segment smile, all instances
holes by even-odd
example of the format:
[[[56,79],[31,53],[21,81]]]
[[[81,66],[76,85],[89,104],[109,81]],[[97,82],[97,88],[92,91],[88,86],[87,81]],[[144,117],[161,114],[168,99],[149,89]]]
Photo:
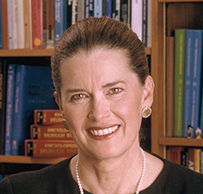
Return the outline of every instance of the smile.
[[[90,130],[89,132],[94,136],[101,136],[108,135],[114,132],[118,129],[119,126],[117,124],[116,126],[103,129],[95,130]]]

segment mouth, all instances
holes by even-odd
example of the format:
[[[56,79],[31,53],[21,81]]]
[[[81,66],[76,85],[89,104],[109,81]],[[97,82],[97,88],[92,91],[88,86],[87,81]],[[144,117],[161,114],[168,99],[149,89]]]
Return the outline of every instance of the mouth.
[[[94,129],[88,130],[89,133],[94,136],[105,136],[113,133],[118,130],[119,126],[120,125],[116,125],[108,128],[100,129]]]

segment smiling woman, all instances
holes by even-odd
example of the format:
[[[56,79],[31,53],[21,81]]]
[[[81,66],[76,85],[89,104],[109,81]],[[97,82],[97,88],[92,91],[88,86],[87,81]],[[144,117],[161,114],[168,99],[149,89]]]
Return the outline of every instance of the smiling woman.
[[[178,194],[203,193],[203,175],[197,173],[176,164],[170,162],[146,152],[140,146],[139,135],[142,119],[150,116],[153,99],[154,82],[152,78],[149,74],[148,63],[144,46],[135,33],[123,23],[114,20],[107,17],[91,18],[82,20],[69,28],[64,34],[55,46],[51,62],[53,79],[55,87],[55,98],[63,116],[63,124],[70,132],[78,147],[78,154],[57,164],[43,169],[39,171],[24,173],[17,175],[11,176],[3,180],[0,185],[0,192],[22,194],[26,193],[69,194],[78,193],[93,194],[125,194],[134,193],[146,194],[169,193]]]

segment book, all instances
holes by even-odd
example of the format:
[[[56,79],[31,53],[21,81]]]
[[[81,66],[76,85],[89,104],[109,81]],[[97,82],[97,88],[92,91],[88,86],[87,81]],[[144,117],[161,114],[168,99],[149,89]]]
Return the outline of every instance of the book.
[[[151,18],[152,20],[151,16],[152,18],[151,11],[151,7],[152,9],[151,2],[153,0],[148,0],[147,3],[148,3],[147,8],[147,19],[148,17],[147,22],[147,47],[151,47],[152,46],[151,41],[151,37],[152,39],[151,35],[152,31],[151,33]]]
[[[197,137],[201,138],[201,134],[202,133],[198,134],[199,132],[198,131],[200,127],[200,113],[201,101],[200,103],[201,95],[201,89],[202,63],[202,42],[203,40],[202,35],[203,31],[201,30],[194,30],[194,43],[193,48],[194,52],[192,78],[192,87],[191,91],[192,95],[191,100],[192,100],[191,117],[191,125],[193,129],[192,137]]]
[[[0,49],[2,49],[2,27],[1,20],[2,22],[1,15],[1,0],[0,2]]]
[[[131,10],[131,29],[137,34],[139,39],[142,40],[142,0],[138,0],[136,1],[132,1]]]
[[[126,24],[127,26],[128,24],[128,13],[129,15],[128,10],[128,0],[121,0],[120,3],[120,21]],[[108,6],[107,9],[108,11]]]
[[[183,125],[184,97],[184,87],[185,67],[185,55],[186,35],[186,29],[175,29],[175,61],[174,80],[174,128],[173,135],[176,137],[182,137],[183,135]]]
[[[188,167],[189,169],[194,171],[195,169],[195,148],[188,148]]]
[[[200,154],[200,173],[203,174],[203,151],[201,151]]]
[[[14,64],[10,64],[8,65],[7,80],[7,84],[6,101],[6,114],[5,131],[5,155],[11,155],[12,135],[12,125],[14,118],[13,112],[14,108],[14,104],[15,88],[15,83],[16,65]]]
[[[178,164],[181,164],[181,152],[184,151],[184,147],[180,146],[174,147],[175,146],[171,147],[171,161]]]
[[[12,0],[12,14],[11,12],[12,20],[12,29],[13,45],[13,49],[18,49],[18,9],[17,2],[18,4],[17,0]]]
[[[2,36],[3,37],[5,37],[2,40],[2,49],[8,49],[8,21],[7,17],[8,19],[7,12],[7,0],[1,0],[1,22],[2,30],[1,28]]]
[[[78,2],[77,7],[77,21],[79,21],[85,18],[85,0],[80,0],[80,2]]]
[[[145,47],[147,47],[148,43],[147,45],[147,32],[148,16],[148,0],[143,0],[142,3],[142,41]]]
[[[195,157],[195,161],[194,170],[195,171],[199,173],[200,173],[200,154],[202,150],[197,148],[194,150],[195,154],[194,152]]]
[[[55,43],[57,43],[59,39],[65,31],[67,28],[68,23],[67,20],[67,11],[68,7],[67,0],[55,0]]]
[[[12,15],[12,0],[7,0],[7,11],[8,27],[8,47],[9,49],[13,49],[13,34],[12,25],[13,21],[11,20],[13,20]]]
[[[70,157],[78,153],[78,148],[76,144],[73,140],[34,140],[26,139],[25,142],[25,156],[40,157]]]
[[[94,15],[94,0],[89,0],[89,17],[93,17]]]
[[[30,23],[31,18],[30,9],[31,11],[30,6],[30,0],[24,0],[23,2],[24,10],[23,8],[24,14],[24,48],[26,49],[30,49],[31,47],[31,21]]]
[[[71,132],[66,129],[65,129],[63,125],[36,125],[32,124],[30,127],[30,138],[33,139],[42,139],[47,140],[45,139],[52,140],[57,140],[55,139],[62,140],[71,140],[72,138],[71,134],[69,133]]]
[[[31,0],[31,19],[32,29],[31,33],[32,41],[32,48],[35,49],[42,49],[43,47],[43,0]]]
[[[17,44],[18,42],[17,48],[20,49],[24,49],[25,47],[25,36],[24,32],[25,34],[24,27],[24,3],[23,1],[25,0],[17,0],[17,36],[18,40]]]
[[[181,165],[182,165],[188,168],[188,151],[187,150],[183,150],[182,152],[181,150]]]
[[[47,4],[47,30],[46,39],[47,37],[46,42],[46,47],[47,49],[54,48],[55,41],[55,37],[54,35],[55,29],[54,25],[55,21],[54,10],[54,0],[50,0]]]
[[[15,103],[14,120],[13,124],[12,143],[12,155],[24,155],[24,140],[29,138],[30,134],[30,126],[33,122],[34,118],[34,109],[59,109],[55,101],[53,94],[53,86],[51,76],[51,66],[37,66],[21,65],[17,65],[15,87]]]
[[[5,151],[5,131],[6,113],[6,98],[7,80],[7,65],[6,60],[0,60],[0,154],[3,155]]]
[[[77,4],[78,4],[77,0],[72,0],[72,14],[71,18],[72,24],[71,22],[72,25],[76,23],[77,21]]]
[[[95,0],[94,5],[94,17],[101,17],[102,15],[102,0]]]
[[[63,118],[60,110],[42,109],[44,110],[34,110],[34,124],[49,125],[53,125],[62,124],[62,122]]]
[[[112,18],[112,0],[106,0],[106,16],[110,18]]]
[[[46,43],[47,45],[47,4],[51,3],[46,0],[43,0],[43,8],[42,6],[43,10],[43,22],[42,20],[43,24],[43,48],[46,48],[47,47]]]
[[[89,18],[90,17],[89,12],[89,5],[90,7],[89,3],[90,5],[90,0],[85,0],[85,18]]]
[[[185,137],[192,136],[191,125],[191,96],[192,98],[191,91],[192,87],[191,86],[192,82],[193,68],[193,57],[194,51],[193,47],[194,41],[193,36],[194,38],[193,31],[188,29],[186,31],[186,52],[185,67],[185,71],[184,90],[184,107],[183,126],[183,137]]]
[[[173,90],[174,92],[174,37],[172,36],[168,36],[170,37],[166,37],[166,75],[166,136],[169,137],[173,137],[173,108],[174,98],[173,100],[174,95]]]

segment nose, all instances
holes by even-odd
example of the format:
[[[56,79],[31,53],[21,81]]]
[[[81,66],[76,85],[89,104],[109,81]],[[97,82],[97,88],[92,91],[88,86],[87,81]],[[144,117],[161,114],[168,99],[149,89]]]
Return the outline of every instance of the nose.
[[[100,122],[109,117],[111,112],[110,109],[110,104],[107,99],[104,98],[104,97],[101,97],[97,98],[92,98],[89,109],[88,118],[94,121],[99,122]]]

